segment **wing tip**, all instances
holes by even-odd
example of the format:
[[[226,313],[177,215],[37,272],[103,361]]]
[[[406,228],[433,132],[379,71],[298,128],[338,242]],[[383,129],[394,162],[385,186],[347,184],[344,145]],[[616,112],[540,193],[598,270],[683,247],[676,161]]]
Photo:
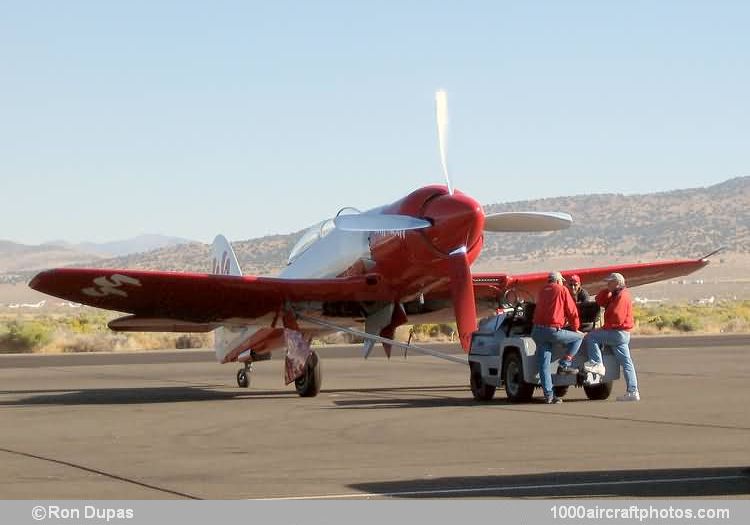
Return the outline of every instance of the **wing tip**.
[[[37,291],[44,292],[44,283],[47,277],[54,273],[54,270],[45,270],[36,274],[29,282],[28,286],[33,289]]]

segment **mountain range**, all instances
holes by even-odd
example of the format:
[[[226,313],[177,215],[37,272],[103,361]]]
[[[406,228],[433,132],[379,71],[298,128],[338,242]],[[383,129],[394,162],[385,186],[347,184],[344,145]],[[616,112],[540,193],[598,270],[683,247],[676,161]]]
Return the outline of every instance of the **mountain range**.
[[[478,266],[488,266],[494,261],[534,261],[554,257],[628,258],[634,261],[646,259],[697,257],[724,245],[730,253],[750,254],[750,177],[739,177],[712,186],[647,194],[595,194],[522,201],[489,205],[485,212],[528,210],[566,211],[574,217],[574,224],[569,230],[540,234],[487,234]],[[209,270],[210,247],[205,244],[161,236],[143,236],[129,241],[92,246],[87,243],[76,245],[49,244],[33,248],[0,241],[0,272],[28,270],[69,264],[119,268],[131,268],[205,272]],[[232,242],[244,272],[261,275],[274,273],[284,266],[289,252],[305,230],[293,233]],[[119,257],[102,258],[102,253],[121,253]]]
[[[182,238],[155,234],[143,234],[132,238],[124,240],[100,243],[85,242],[74,244],[63,241],[52,241],[45,243],[47,245],[58,246],[82,252],[98,255],[104,257],[116,257],[145,252],[167,247],[175,246],[192,242],[191,240]]]
[[[0,240],[0,274],[6,273],[24,272],[52,267],[85,264],[95,264],[99,260],[145,252],[192,242],[182,238],[151,234],[145,234],[133,238],[119,241],[99,243],[85,242],[76,244],[64,241],[52,241],[37,245],[29,245],[8,241]]]

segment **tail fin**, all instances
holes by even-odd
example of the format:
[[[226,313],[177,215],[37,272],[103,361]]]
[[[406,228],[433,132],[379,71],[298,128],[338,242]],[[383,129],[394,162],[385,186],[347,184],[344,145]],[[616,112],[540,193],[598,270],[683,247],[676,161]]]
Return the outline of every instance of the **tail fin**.
[[[229,353],[237,350],[238,346],[244,346],[252,335],[259,329],[255,326],[239,327],[221,326],[214,331],[214,348],[217,360],[223,362]],[[237,258],[229,241],[222,235],[216,235],[212,245],[212,273],[221,275],[242,276],[242,272],[239,266]]]
[[[242,272],[239,266],[238,260],[230,243],[223,235],[217,235],[214,240],[212,246],[212,266],[211,273],[216,274],[223,275],[242,276]]]

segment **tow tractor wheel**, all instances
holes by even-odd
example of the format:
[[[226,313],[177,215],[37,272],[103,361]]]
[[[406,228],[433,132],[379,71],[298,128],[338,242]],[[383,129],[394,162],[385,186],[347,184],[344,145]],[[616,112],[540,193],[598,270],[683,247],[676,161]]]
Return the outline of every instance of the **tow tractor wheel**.
[[[526,402],[530,401],[533,395],[534,385],[524,381],[522,361],[520,355],[515,351],[507,354],[504,359],[503,370],[503,374],[506,393],[509,400],[514,403]]]
[[[238,369],[237,376],[237,383],[240,388],[246,388],[249,386],[250,380],[248,372],[246,368]]]
[[[472,363],[470,370],[470,384],[472,393],[475,400],[480,401],[489,401],[494,397],[496,390],[495,386],[484,383],[481,374],[481,368],[478,364]]]
[[[313,350],[307,361],[303,375],[294,381],[297,393],[302,397],[314,397],[320,392],[322,381],[321,365],[317,353]]]
[[[568,392],[569,388],[569,385],[566,385],[562,386],[557,386],[553,387],[553,391],[555,396],[559,398],[563,398]]]
[[[609,382],[592,385],[584,385],[583,387],[588,399],[593,400],[606,400],[610,395],[612,391],[613,386],[613,382]]]

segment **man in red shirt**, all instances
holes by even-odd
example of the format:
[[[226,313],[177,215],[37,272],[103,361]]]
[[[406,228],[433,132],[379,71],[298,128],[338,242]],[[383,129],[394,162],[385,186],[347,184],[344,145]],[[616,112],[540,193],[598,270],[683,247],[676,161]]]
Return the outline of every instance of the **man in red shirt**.
[[[584,370],[601,375],[605,375],[605,369],[602,361],[601,346],[609,346],[622,367],[627,389],[626,394],[617,398],[618,401],[640,401],[635,368],[629,351],[630,331],[634,326],[631,295],[625,285],[625,278],[620,273],[613,273],[606,278],[607,288],[599,292],[596,296],[596,303],[605,308],[603,328],[590,331],[585,338],[584,342],[589,360],[584,365]]]
[[[567,280],[567,285],[571,294],[573,298],[576,303],[584,303],[590,301],[589,295],[587,291],[582,287],[580,277],[576,274],[572,274]]]
[[[560,344],[566,346],[568,355],[574,356],[581,346],[583,335],[579,330],[579,318],[577,308],[572,296],[562,284],[564,280],[560,272],[551,272],[548,277],[548,283],[541,291],[537,300],[535,309],[531,336],[536,345],[536,353],[539,365],[539,375],[545,398],[545,403],[552,404],[562,403],[562,399],[554,396],[550,367],[552,352],[555,345]],[[564,330],[563,326],[570,326],[571,330]]]

